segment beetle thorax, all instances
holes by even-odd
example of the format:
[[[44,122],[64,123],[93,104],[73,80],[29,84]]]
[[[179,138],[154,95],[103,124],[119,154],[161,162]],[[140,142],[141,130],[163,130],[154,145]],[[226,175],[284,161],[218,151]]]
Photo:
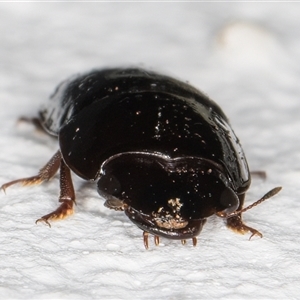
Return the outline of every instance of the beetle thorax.
[[[230,182],[224,173],[222,167],[212,161],[195,157],[185,157],[171,158],[157,153],[127,152],[112,157],[101,166],[102,171],[98,183],[98,193],[107,200],[105,205],[113,209],[123,210],[130,220],[143,230],[158,235],[176,239],[182,239],[191,238],[199,234],[207,218],[229,207],[235,209],[238,204],[238,198],[230,186]]]

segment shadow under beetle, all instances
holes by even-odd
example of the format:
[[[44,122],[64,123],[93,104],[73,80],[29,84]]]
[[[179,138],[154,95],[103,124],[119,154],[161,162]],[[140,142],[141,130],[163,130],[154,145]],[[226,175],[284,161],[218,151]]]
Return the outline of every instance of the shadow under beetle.
[[[61,219],[73,213],[75,194],[71,177],[71,171],[86,180],[97,181],[98,193],[106,199],[105,206],[112,209],[124,211],[128,218],[144,232],[144,245],[148,249],[148,233],[154,235],[155,244],[159,245],[159,237],[182,240],[183,245],[187,239],[192,239],[194,246],[197,242],[196,237],[200,232],[208,217],[215,215],[226,219],[228,227],[242,234],[250,231],[254,235],[262,236],[260,232],[244,224],[241,217],[242,213],[277,193],[281,188],[275,188],[249,207],[243,209],[245,194],[250,185],[250,175],[246,159],[238,139],[230,126],[227,118],[219,106],[205,95],[188,84],[169,77],[141,69],[116,69],[93,70],[83,75],[74,76],[59,85],[45,108],[40,111],[39,118],[34,119],[50,134],[58,137],[60,148],[36,176],[15,180],[2,185],[3,190],[12,185],[18,183],[25,185],[37,184],[50,179],[60,170],[60,206],[54,211],[37,220],[44,222],[50,226],[49,220]]]

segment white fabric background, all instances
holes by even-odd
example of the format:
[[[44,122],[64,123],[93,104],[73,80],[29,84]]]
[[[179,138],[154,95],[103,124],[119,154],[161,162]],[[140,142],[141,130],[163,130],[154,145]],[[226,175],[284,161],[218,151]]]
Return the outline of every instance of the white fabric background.
[[[255,177],[247,196],[248,205],[277,185],[283,186],[282,193],[244,214],[245,222],[265,234],[262,239],[238,235],[227,229],[222,220],[213,217],[209,219],[199,238],[197,247],[192,247],[190,240],[184,247],[180,242],[162,239],[159,247],[155,247],[152,238],[148,252],[144,248],[140,230],[121,213],[106,209],[93,184],[88,184],[74,176],[77,198],[76,214],[68,219],[53,223],[51,229],[33,221],[57,207],[58,183],[57,177],[47,184],[30,188],[12,187],[0,195],[0,299],[234,299],[300,299],[299,266],[300,153],[299,120],[300,99],[300,3],[64,3],[0,3],[0,182],[4,183],[10,180],[35,174],[57,149],[56,141],[35,131],[31,125],[15,124],[18,116],[35,116],[39,106],[45,102],[59,82],[72,74],[97,67],[134,65],[146,67],[188,81],[218,102],[230,119],[233,127],[243,145],[251,170],[265,170],[268,176],[265,181]]]

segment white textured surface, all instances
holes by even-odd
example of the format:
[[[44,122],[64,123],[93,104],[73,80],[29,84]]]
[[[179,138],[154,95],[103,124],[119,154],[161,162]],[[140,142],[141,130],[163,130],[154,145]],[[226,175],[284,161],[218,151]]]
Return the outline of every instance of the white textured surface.
[[[228,230],[222,221],[216,218],[210,219],[199,238],[197,247],[163,239],[159,247],[155,247],[151,239],[149,251],[144,250],[140,230],[128,221],[123,214],[106,209],[97,194],[95,187],[75,178],[78,205],[74,216],[64,221],[54,223],[51,229],[41,224],[35,225],[34,221],[57,206],[58,182],[57,177],[48,184],[29,188],[13,187],[0,195],[0,298],[69,299],[300,299],[300,256],[299,252],[300,170],[300,117],[300,35],[300,3],[75,3],[0,3],[0,60],[0,183],[34,174],[47,161],[57,148],[56,142],[34,131],[31,126],[15,126],[18,115],[34,116],[40,104],[44,103],[57,84],[69,75],[96,67],[135,65],[143,66],[187,80],[217,101],[231,120],[234,129],[241,140],[251,169],[268,171],[266,181],[255,178],[247,195],[247,204],[257,199],[274,186],[282,185],[284,189],[279,195],[245,214],[245,222],[263,232],[264,239],[253,238],[249,243],[248,236],[236,235]]]

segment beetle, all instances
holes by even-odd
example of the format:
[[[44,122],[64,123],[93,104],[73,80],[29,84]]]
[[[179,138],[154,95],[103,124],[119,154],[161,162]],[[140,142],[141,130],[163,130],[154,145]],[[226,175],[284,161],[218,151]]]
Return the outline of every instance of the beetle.
[[[12,181],[1,186],[3,190],[17,183],[25,185],[37,184],[51,179],[59,169],[60,177],[60,190],[59,201],[61,205],[54,211],[36,220],[50,225],[50,221],[63,218],[73,213],[75,194],[71,176],[71,171],[87,181],[97,181],[98,192],[105,200],[105,206],[111,209],[124,211],[128,218],[143,231],[144,245],[148,249],[148,235],[153,234],[156,246],[160,237],[181,240],[183,245],[187,239],[192,239],[193,245],[197,243],[197,236],[208,218],[213,215],[225,218],[228,227],[242,234],[248,232],[263,237],[260,232],[244,224],[242,220],[243,212],[277,193],[281,188],[275,188],[249,207],[243,209],[245,195],[250,185],[251,177],[246,159],[240,143],[221,108],[207,96],[187,83],[150,71],[138,68],[110,68],[112,69],[93,70],[87,73],[76,75],[62,82],[56,89],[46,106],[40,110],[38,118],[33,119],[34,123],[39,123],[46,132],[58,138],[59,149],[37,175]]]

